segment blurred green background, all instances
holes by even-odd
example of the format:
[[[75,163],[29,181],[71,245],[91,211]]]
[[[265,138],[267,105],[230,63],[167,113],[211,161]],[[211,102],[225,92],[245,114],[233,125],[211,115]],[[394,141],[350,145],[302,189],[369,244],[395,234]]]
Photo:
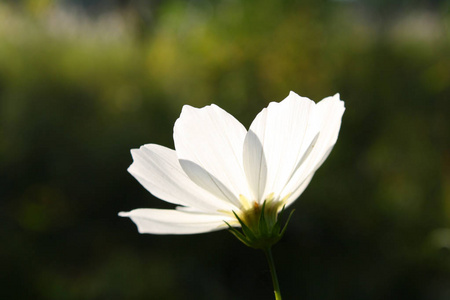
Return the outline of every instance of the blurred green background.
[[[132,221],[117,217],[118,212],[144,207],[173,207],[151,196],[126,170],[132,161],[128,150],[152,142],[173,148],[172,129],[184,103],[200,107],[214,102],[237,117],[247,128],[257,113],[271,101],[281,101],[292,90],[317,101],[338,91],[346,105],[340,137],[332,153],[298,201],[293,206],[296,210],[284,239],[273,249],[284,299],[414,299],[449,300],[450,291],[450,1],[400,1],[370,0],[340,1],[312,0],[300,1],[240,0],[154,1],[25,0],[0,2],[0,299],[273,299],[272,286],[264,255],[239,243],[227,231],[191,236],[165,236],[139,235]]]

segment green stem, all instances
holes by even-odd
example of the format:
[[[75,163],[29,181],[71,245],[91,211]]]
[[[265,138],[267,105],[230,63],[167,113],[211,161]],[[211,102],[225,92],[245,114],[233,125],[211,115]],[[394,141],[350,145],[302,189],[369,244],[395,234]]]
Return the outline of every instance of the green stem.
[[[271,250],[271,247],[263,249],[263,250],[266,256],[269,266],[272,278],[273,285],[274,289],[275,299],[277,300],[281,300],[281,294],[277,276],[274,262]]]

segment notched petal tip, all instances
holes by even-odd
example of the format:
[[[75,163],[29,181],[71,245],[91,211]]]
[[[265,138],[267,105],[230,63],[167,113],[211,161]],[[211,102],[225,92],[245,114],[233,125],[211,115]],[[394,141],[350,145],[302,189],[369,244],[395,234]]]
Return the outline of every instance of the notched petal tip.
[[[196,109],[196,108],[190,105],[186,105],[188,104],[184,105],[183,104],[181,114],[186,111],[189,110]]]
[[[295,91],[290,91],[289,95],[283,100],[280,102],[279,103],[282,104],[288,102],[295,103],[306,102],[310,102],[313,104],[315,104],[315,102],[309,98],[307,97],[301,96],[294,92]],[[273,103],[277,103],[278,102],[275,102]]]
[[[341,98],[340,100],[340,95],[341,94],[337,93],[336,94],[332,96],[326,97],[317,103],[319,105],[323,105],[330,106],[335,108],[339,108],[343,109],[342,112],[345,110],[345,103]]]
[[[135,162],[137,158],[137,157],[139,154],[139,152],[141,152],[148,146],[153,145],[157,145],[155,144],[147,144],[143,145],[138,148],[134,148],[130,150],[131,155],[133,159],[133,162]],[[158,144],[157,146],[159,146]]]
[[[343,102],[342,98],[341,100],[340,97],[340,93],[337,93],[332,96],[330,96],[323,99],[327,99],[329,98],[335,101],[338,101]]]
[[[141,148],[142,146],[140,148],[136,148],[130,149],[130,153],[133,159],[134,162],[135,158],[135,157],[137,153]]]
[[[296,97],[294,96],[300,97],[298,94],[291,90],[289,93],[288,98],[289,96],[293,96]]]
[[[345,103],[340,97],[340,93],[336,93],[333,97],[332,95],[333,100],[334,98],[336,102],[337,100],[345,109]]]
[[[132,175],[133,175],[132,170],[133,163],[127,168],[127,172],[131,174]]]
[[[211,105],[206,105],[202,107],[196,107],[189,105],[183,105],[182,110],[180,114],[180,118],[183,114],[184,113],[189,113],[193,111],[197,111],[206,109],[217,108],[221,109],[221,108],[214,104],[209,104]]]

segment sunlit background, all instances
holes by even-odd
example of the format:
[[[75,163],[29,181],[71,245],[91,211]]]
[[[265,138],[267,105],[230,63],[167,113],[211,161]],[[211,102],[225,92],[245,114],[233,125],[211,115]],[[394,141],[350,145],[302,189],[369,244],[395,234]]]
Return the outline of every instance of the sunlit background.
[[[317,101],[339,92],[347,106],[337,146],[298,201],[292,207],[296,209],[284,239],[273,249],[284,299],[450,300],[450,1],[329,0],[283,1],[258,0],[186,1],[118,0],[9,0],[0,2],[0,299],[273,299],[270,275],[263,253],[247,248],[226,231],[192,236],[167,236],[139,235],[132,221],[117,216],[118,212],[144,207],[173,207],[153,197],[126,171],[132,160],[128,150],[150,142],[173,148],[172,129],[184,103],[199,107],[216,102],[248,127],[257,113],[271,101],[281,101],[292,90]]]

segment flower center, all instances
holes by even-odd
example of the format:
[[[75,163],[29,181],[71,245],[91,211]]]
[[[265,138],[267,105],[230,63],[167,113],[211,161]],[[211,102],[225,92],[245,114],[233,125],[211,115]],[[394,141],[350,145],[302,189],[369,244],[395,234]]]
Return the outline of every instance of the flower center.
[[[251,202],[244,196],[240,194],[240,200],[242,204],[243,208],[238,215],[241,220],[250,228],[258,228],[261,220],[262,213],[266,223],[269,228],[274,226],[277,221],[277,217],[279,212],[283,207],[286,201],[287,197],[284,198],[280,201],[275,199],[273,192],[266,197],[262,205],[255,201]]]
[[[240,194],[240,200],[242,204],[242,209],[238,212],[232,212],[241,226],[242,232],[232,227],[229,223],[225,222],[228,226],[232,234],[233,234],[245,244],[251,247],[261,249],[267,249],[274,244],[281,238],[285,231],[286,225],[282,228],[277,216],[281,210],[280,216],[284,210],[284,206],[289,195],[281,200],[275,200],[272,192],[261,205],[256,201],[251,202],[244,196]],[[291,213],[286,224],[289,220]]]

